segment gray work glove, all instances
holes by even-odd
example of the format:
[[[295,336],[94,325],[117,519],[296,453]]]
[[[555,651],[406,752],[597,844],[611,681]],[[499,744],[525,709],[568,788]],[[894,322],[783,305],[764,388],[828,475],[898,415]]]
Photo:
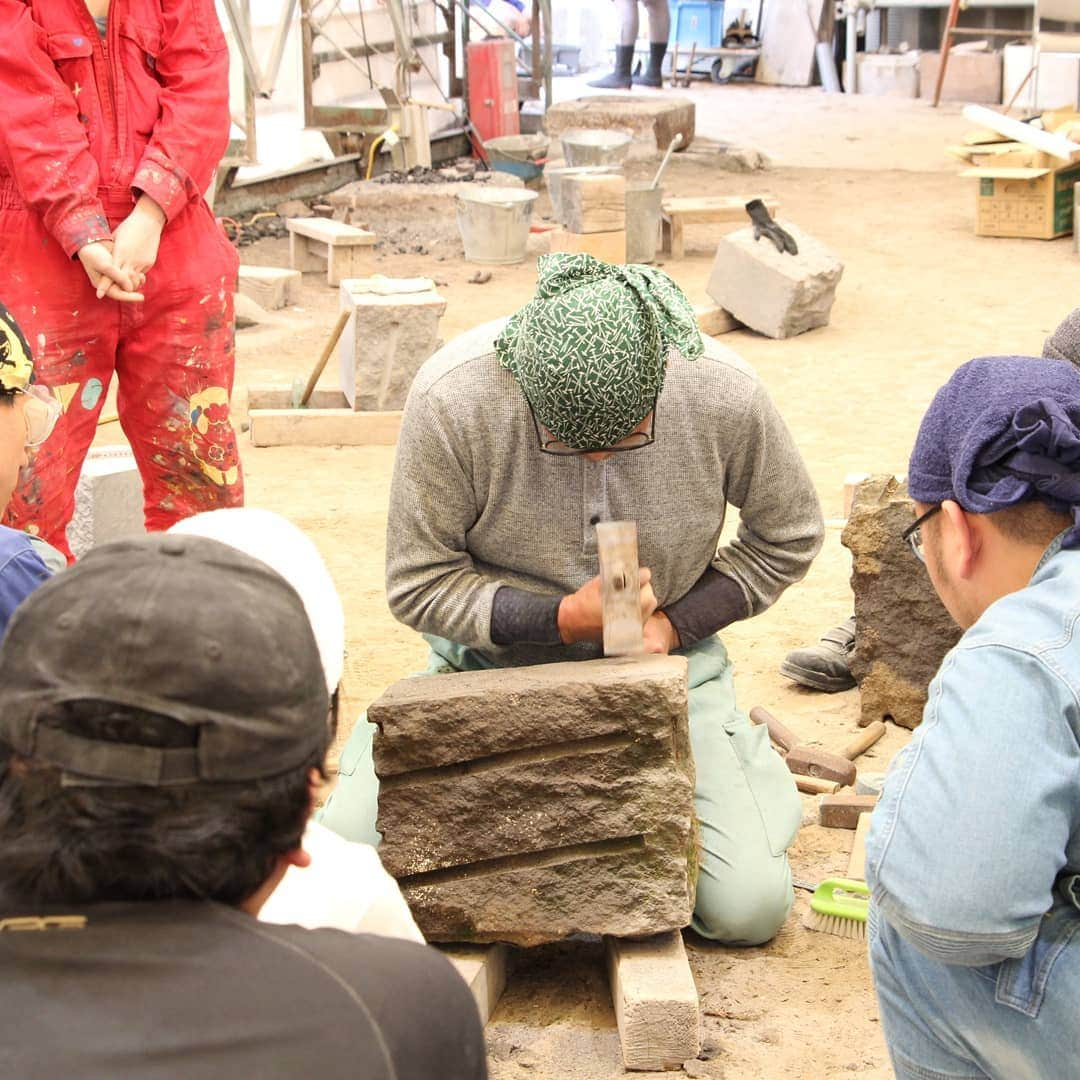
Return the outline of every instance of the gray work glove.
[[[754,199],[744,206],[752,222],[755,241],[760,240],[763,235],[769,238],[774,244],[778,252],[782,254],[786,252],[792,255],[798,255],[798,248],[795,239],[774,221],[761,199]]]

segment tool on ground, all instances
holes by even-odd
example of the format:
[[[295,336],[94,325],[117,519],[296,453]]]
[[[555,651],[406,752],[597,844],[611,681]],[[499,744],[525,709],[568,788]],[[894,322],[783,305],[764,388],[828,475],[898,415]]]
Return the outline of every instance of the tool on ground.
[[[792,255],[798,255],[798,245],[792,236],[774,221],[764,203],[761,199],[754,199],[746,204],[745,208],[753,224],[753,228],[755,241],[761,240],[762,235],[768,237],[774,244],[778,252],[782,254],[786,252]]]
[[[605,656],[620,656],[642,654],[645,650],[641,617],[637,531],[636,522],[600,522],[596,527],[600,568],[603,622],[603,648]]]
[[[763,708],[756,707],[750,711],[750,719],[755,723],[767,725],[770,737],[786,754],[785,759],[790,771],[796,774],[840,783],[845,786],[853,784],[856,778],[856,768],[853,761],[883,736],[886,729],[883,721],[876,721],[866,727],[863,732],[845,747],[839,755],[801,743],[796,735]]]
[[[847,878],[831,878],[822,882],[813,893],[810,903],[811,910],[804,923],[809,929],[855,940],[864,940],[866,935],[866,923],[869,904],[869,889],[865,882]]]
[[[825,795],[821,800],[819,808],[819,824],[825,827],[857,830],[860,817],[872,812],[878,800],[878,796],[871,796],[847,794]]]
[[[292,408],[306,408],[317,383],[334,351],[352,313],[352,309],[341,312],[321,355],[302,390],[298,379],[293,385]]]
[[[651,185],[652,189],[656,189],[663,173],[673,152],[683,142],[683,135],[677,131],[669,144]]]

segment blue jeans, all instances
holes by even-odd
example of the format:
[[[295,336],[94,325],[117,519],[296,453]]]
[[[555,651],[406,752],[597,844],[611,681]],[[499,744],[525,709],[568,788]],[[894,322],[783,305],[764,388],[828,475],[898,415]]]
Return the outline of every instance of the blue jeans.
[[[734,945],[759,945],[773,938],[786,919],[794,899],[787,853],[801,821],[801,803],[790,772],[770,746],[766,727],[753,725],[736,706],[731,664],[720,640],[714,636],[684,651],[689,663],[689,727],[697,774],[695,806],[700,825],[701,846],[696,906],[692,926],[702,936]],[[373,727],[361,716],[343,750],[337,786],[317,820],[348,839],[377,844],[380,838],[376,828],[378,789],[371,753]],[[492,667],[487,658],[458,644],[428,636],[433,651],[425,675]]]
[[[929,958],[906,941],[872,906],[868,926],[870,959],[884,1031],[898,1080],[1069,1080],[1080,1075],[1080,911],[1060,904],[1047,915],[1034,945],[1024,957],[980,967],[949,965]]]

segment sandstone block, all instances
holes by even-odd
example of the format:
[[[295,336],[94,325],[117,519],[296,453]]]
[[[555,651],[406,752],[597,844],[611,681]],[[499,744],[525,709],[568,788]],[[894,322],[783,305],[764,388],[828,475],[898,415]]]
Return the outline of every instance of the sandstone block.
[[[796,239],[799,255],[781,254],[767,237],[755,242],[752,228],[741,229],[720,239],[707,289],[708,295],[741,322],[770,338],[786,338],[828,324],[837,286],[843,273],[843,265],[835,255],[816,240],[789,222],[781,221],[782,226]]]
[[[370,278],[344,280],[340,287],[340,308],[356,312],[342,333],[338,348],[340,385],[350,406],[357,411],[391,411],[403,408],[408,391],[418,369],[439,346],[438,323],[446,308],[446,300],[435,291],[428,279],[417,279],[417,292],[376,293],[369,291]]]
[[[285,268],[241,265],[239,272],[239,293],[253,300],[265,311],[276,310],[299,303],[301,298],[302,276],[299,270]]]
[[[67,530],[67,541],[77,559],[94,547],[111,541],[139,535],[145,532],[143,508],[143,487],[131,450],[127,447],[93,447],[88,453],[76,488],[75,511]]]
[[[961,633],[937,597],[926,570],[902,538],[903,531],[914,520],[913,503],[907,495],[905,485],[892,476],[873,476],[859,485],[841,541],[853,555],[852,586],[855,600],[856,646],[850,665],[861,690],[861,725],[888,718],[905,727],[914,729],[921,721],[929,683]]]
[[[596,176],[622,177],[621,166],[596,166],[570,167],[562,164],[556,167],[545,167],[544,178],[547,184],[555,218],[559,222],[565,224],[564,218],[563,193],[566,181],[573,177]]]
[[[623,175],[595,175],[568,175],[563,181],[561,194],[562,222],[569,231],[580,234],[622,231],[626,228],[626,183]]]
[[[665,151],[677,132],[684,137],[679,151],[684,150],[693,142],[695,127],[695,103],[682,95],[651,94],[641,96],[600,94],[557,103],[549,107],[544,118],[545,131],[554,139],[571,128],[624,128],[635,132],[635,144],[646,143],[651,151]]]
[[[379,856],[397,879],[424,935],[435,941],[499,941],[529,946],[583,932],[639,937],[686,926],[694,904],[697,841],[692,802],[695,775],[688,738],[685,659],[674,657],[635,657],[416,678],[397,683],[369,708],[368,719],[377,725],[373,754],[380,783],[378,828],[384,834]]]

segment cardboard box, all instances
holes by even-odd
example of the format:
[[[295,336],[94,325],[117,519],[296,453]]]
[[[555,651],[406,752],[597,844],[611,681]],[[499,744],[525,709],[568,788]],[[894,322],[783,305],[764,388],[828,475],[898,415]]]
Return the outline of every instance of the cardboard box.
[[[1073,233],[1074,203],[1074,186],[1080,179],[1080,160],[1056,167],[1048,164],[1042,167],[1016,168],[993,166],[966,170],[961,175],[976,178],[976,235],[982,236],[1051,239]]]
[[[980,104],[999,104],[1002,99],[1002,84],[1003,62],[1001,52],[974,52],[953,48],[950,53],[941,95],[941,101],[957,101]],[[921,53],[919,64],[919,97],[933,99],[940,66],[941,55],[939,51]]]

